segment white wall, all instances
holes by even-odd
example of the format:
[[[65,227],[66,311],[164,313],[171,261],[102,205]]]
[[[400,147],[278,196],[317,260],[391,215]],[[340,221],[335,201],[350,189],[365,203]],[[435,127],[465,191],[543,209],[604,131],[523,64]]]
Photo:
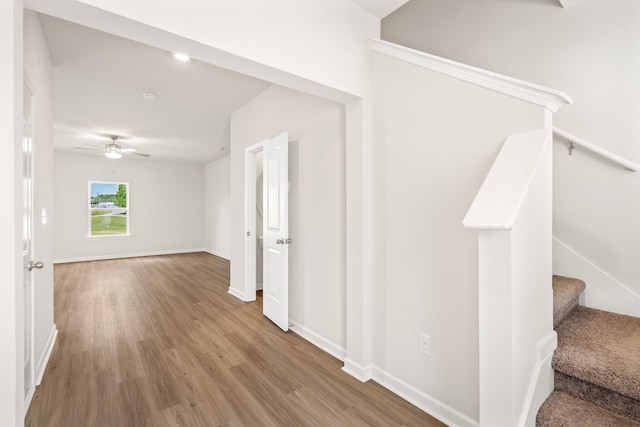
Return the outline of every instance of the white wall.
[[[230,259],[231,247],[230,240],[231,236],[230,227],[231,220],[230,213],[230,156],[226,156],[204,166],[204,219],[205,249],[209,252],[226,259]]]
[[[608,0],[586,0],[566,9],[562,8],[557,0],[521,1],[473,0],[415,0],[409,2],[383,20],[382,39],[514,77],[562,90],[573,98],[575,104],[559,111],[556,117],[556,125],[626,157],[640,159],[640,126],[634,113],[640,109],[640,98],[636,95],[640,80],[640,63],[633,53],[640,50],[640,3],[634,0],[617,0],[614,8]]]
[[[345,343],[345,140],[344,106],[277,86],[271,86],[231,116],[231,251],[231,287],[240,293],[244,293],[244,263],[249,261],[244,259],[244,148],[285,131],[289,132],[290,148],[289,158],[290,200],[290,233],[293,243],[289,246],[290,260],[290,319],[325,343],[338,349],[344,349]]]
[[[54,256],[57,261],[92,259],[162,253],[186,252],[204,249],[204,166],[199,164],[175,163],[123,158],[115,160],[100,156],[55,152],[54,172],[55,194],[55,237]],[[88,237],[88,181],[129,182],[129,205],[130,237],[96,239]]]
[[[478,237],[476,232],[463,228],[462,221],[507,135],[544,128],[543,109],[374,52],[373,63],[373,177],[373,348],[374,378],[413,398],[421,407],[455,425],[473,425],[478,418]],[[431,336],[432,355],[428,358],[418,352],[418,333]]]
[[[640,247],[640,172],[633,173],[589,153],[577,150],[569,157],[564,144],[556,143],[554,156],[554,236],[562,245],[556,245],[554,253],[554,273],[581,278],[586,281],[585,305],[596,308],[640,317],[640,266],[637,261]],[[637,85],[636,94],[640,90]]]
[[[34,212],[33,225],[33,261],[43,261],[45,267],[41,270],[34,270],[34,348],[36,371],[44,369],[44,365],[55,329],[53,311],[54,292],[53,287],[54,202],[53,165],[52,67],[47,45],[37,16],[34,12],[26,11],[24,18],[24,63],[25,73],[33,87],[34,103],[35,144],[33,153],[34,181],[33,208]],[[42,223],[42,209],[46,210],[46,224]]]
[[[584,0],[564,10],[556,1],[433,0],[423,1],[413,0],[383,20],[382,35],[386,40],[565,91],[575,100],[574,105],[563,109],[556,115],[555,125],[635,162],[640,162],[640,123],[636,117],[640,107],[640,64],[635,53],[640,50],[640,3],[634,0],[619,0],[614,5],[606,0]],[[599,281],[587,283],[586,302],[590,306],[615,308],[603,296],[603,287],[610,287],[612,293],[635,299],[640,293],[640,264],[637,259],[640,248],[640,177],[597,157],[578,149],[569,157],[565,146],[556,141],[554,165],[554,235],[572,250],[554,257],[554,271]],[[578,253],[615,280],[600,281],[579,258],[567,259],[573,251]]]
[[[572,276],[579,272],[579,277],[588,284],[588,292],[581,298],[580,303],[590,307],[636,317],[640,317],[640,295],[597,266],[580,254],[556,238],[553,243],[553,270],[556,275]]]

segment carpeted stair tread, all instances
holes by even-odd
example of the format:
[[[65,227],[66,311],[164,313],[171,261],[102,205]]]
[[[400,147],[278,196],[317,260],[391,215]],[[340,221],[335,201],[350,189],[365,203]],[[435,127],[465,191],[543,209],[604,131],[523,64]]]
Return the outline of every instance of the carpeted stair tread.
[[[552,365],[555,370],[611,390],[640,401],[640,318],[631,317],[589,308],[577,306],[556,330],[558,337],[558,346],[552,360]]]
[[[629,418],[640,423],[640,401],[627,396],[622,395],[613,391],[562,373],[557,371],[555,373],[555,390],[565,392],[580,399],[587,401],[610,411]]]
[[[536,425],[538,427],[640,427],[640,423],[609,411],[586,401],[577,398],[561,391],[554,391],[544,403],[537,414]]]
[[[563,320],[578,304],[578,298],[580,293],[585,290],[585,282],[581,280],[564,276],[554,275],[552,280],[553,294],[553,324],[555,329]]]

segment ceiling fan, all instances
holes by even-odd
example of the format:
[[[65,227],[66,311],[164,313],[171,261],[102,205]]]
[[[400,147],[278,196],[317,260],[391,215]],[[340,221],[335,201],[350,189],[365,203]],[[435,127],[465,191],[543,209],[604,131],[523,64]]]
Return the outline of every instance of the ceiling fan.
[[[110,143],[106,143],[104,148],[89,144],[86,143],[84,144],[90,147],[74,147],[74,149],[100,151],[104,151],[105,156],[109,158],[116,159],[120,158],[124,154],[131,155],[135,155],[145,157],[150,157],[150,154],[141,153],[136,149],[131,147],[127,148],[123,148],[122,146],[117,143],[119,137],[115,135],[110,136],[111,141]]]

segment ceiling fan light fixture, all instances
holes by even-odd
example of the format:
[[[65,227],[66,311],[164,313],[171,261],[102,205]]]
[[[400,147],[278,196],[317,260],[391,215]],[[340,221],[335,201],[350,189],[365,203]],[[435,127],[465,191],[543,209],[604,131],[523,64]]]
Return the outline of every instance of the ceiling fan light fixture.
[[[118,159],[122,157],[122,154],[116,151],[111,151],[111,150],[105,152],[105,156],[112,159]]]
[[[152,102],[155,101],[156,97],[157,97],[156,94],[155,94],[151,92],[147,92],[142,94],[143,99],[148,102]]]
[[[99,147],[94,145],[85,143],[89,147],[73,147],[76,149],[83,150],[102,151],[107,158],[116,159],[121,158],[123,154],[140,156],[141,157],[150,157],[150,154],[143,153],[139,152],[136,148],[130,147],[124,148],[117,143],[119,137],[113,134],[110,138],[112,142],[105,144],[104,148]]]

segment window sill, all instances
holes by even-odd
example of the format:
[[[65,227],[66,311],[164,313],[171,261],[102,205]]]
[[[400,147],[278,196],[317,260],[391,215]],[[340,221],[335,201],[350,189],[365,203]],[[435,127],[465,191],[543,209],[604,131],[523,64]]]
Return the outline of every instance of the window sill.
[[[110,235],[95,235],[97,236],[88,235],[85,237],[89,240],[93,240],[95,239],[99,240],[106,239],[108,240],[113,239],[117,239],[128,238],[132,237],[132,234],[126,233],[128,234]]]

